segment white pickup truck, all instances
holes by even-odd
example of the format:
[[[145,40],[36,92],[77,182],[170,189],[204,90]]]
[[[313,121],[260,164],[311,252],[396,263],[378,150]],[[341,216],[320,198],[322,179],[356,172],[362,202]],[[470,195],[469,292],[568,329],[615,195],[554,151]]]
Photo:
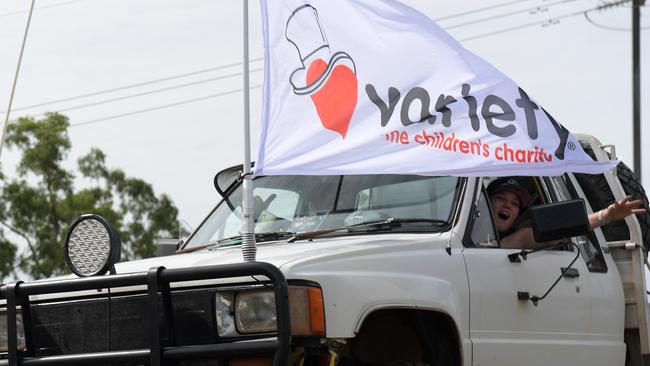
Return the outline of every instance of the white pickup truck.
[[[492,177],[472,178],[383,175],[335,176],[271,176],[254,179],[257,262],[241,261],[241,190],[238,167],[224,170],[215,177],[215,187],[224,197],[187,241],[169,255],[119,264],[119,239],[109,223],[97,216],[83,216],[73,224],[65,244],[67,265],[78,276],[3,285],[0,289],[0,365],[322,365],[495,365],[585,366],[642,365],[650,353],[649,318],[644,270],[650,215],[644,214],[590,232],[585,225],[587,212],[595,211],[631,193],[648,203],[642,188],[628,168],[621,164],[616,171],[597,176],[571,174],[555,177],[520,177],[535,200],[528,216],[539,240],[565,238],[559,245],[539,251],[500,248],[485,190]],[[599,161],[616,155],[590,136],[579,136],[587,149]]]

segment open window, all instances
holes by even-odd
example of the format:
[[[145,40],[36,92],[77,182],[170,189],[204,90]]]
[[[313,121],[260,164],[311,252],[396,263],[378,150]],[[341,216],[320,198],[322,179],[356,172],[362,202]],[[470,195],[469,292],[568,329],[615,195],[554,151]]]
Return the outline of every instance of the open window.
[[[465,241],[466,246],[481,247],[501,247],[501,240],[516,230],[530,225],[529,214],[529,207],[542,204],[570,199],[569,195],[561,197],[556,193],[557,189],[550,180],[540,177],[519,176],[511,178],[528,193],[530,201],[527,207],[521,207],[513,220],[508,219],[513,216],[496,217],[502,213],[493,211],[493,203],[488,192],[489,185],[499,178],[493,177],[485,177],[479,180],[479,189],[475,198],[472,215]],[[499,231],[499,227],[503,225],[503,221],[510,221],[509,229]],[[573,247],[568,244],[556,249],[573,251]]]

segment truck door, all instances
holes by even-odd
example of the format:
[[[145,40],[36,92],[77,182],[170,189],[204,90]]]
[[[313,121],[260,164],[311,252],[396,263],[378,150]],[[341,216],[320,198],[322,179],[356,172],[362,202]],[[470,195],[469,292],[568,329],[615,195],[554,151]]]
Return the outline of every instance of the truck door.
[[[501,248],[495,231],[488,198],[483,184],[478,184],[480,191],[476,191],[475,210],[464,239],[464,256],[468,271],[470,294],[470,335],[473,346],[473,365],[492,365],[496,366],[515,365],[604,365],[614,365],[620,363],[620,352],[611,352],[612,348],[620,349],[620,343],[594,331],[592,275],[576,247],[568,244],[558,249],[541,251],[530,254],[519,262],[510,262],[508,255],[521,250]],[[566,198],[558,196],[551,181],[537,178],[529,178],[538,204]],[[570,275],[561,278],[547,296],[536,305],[532,301],[518,298],[518,293],[526,293],[530,296],[543,296],[560,276],[562,268],[568,266],[575,259]]]

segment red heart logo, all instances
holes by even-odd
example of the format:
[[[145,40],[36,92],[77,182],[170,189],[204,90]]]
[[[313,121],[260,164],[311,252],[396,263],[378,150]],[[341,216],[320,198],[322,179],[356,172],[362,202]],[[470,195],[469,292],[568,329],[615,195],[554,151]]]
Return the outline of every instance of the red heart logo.
[[[333,69],[324,85],[316,92],[311,95],[312,100],[322,123],[325,128],[339,133],[344,139],[347,133],[351,118],[357,103],[357,78],[353,71],[348,67],[344,65],[337,65]],[[307,85],[311,84],[319,78],[327,70],[327,63],[321,59],[316,59],[310,66],[307,73]]]

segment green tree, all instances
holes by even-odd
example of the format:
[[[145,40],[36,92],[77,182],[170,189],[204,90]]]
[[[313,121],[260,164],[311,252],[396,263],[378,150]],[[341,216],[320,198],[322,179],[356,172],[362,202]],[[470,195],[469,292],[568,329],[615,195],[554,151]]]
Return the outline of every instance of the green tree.
[[[8,126],[6,138],[7,147],[21,152],[15,179],[5,179],[1,191],[0,220],[5,227],[22,238],[27,246],[26,252],[16,254],[16,245],[0,235],[0,277],[10,273],[15,260],[22,270],[35,278],[47,277],[66,273],[63,257],[63,243],[69,226],[80,214],[95,213],[103,216],[116,227],[122,240],[123,259],[131,259],[149,257],[155,252],[155,240],[162,237],[177,237],[177,209],[169,197],[164,195],[157,196],[149,183],[137,178],[129,177],[121,170],[107,168],[105,155],[100,149],[93,149],[78,160],[79,176],[61,166],[70,151],[70,142],[67,131],[69,125],[67,117],[53,112],[38,120],[31,118],[22,118]],[[75,189],[74,182],[80,176],[92,184],[81,189]]]

